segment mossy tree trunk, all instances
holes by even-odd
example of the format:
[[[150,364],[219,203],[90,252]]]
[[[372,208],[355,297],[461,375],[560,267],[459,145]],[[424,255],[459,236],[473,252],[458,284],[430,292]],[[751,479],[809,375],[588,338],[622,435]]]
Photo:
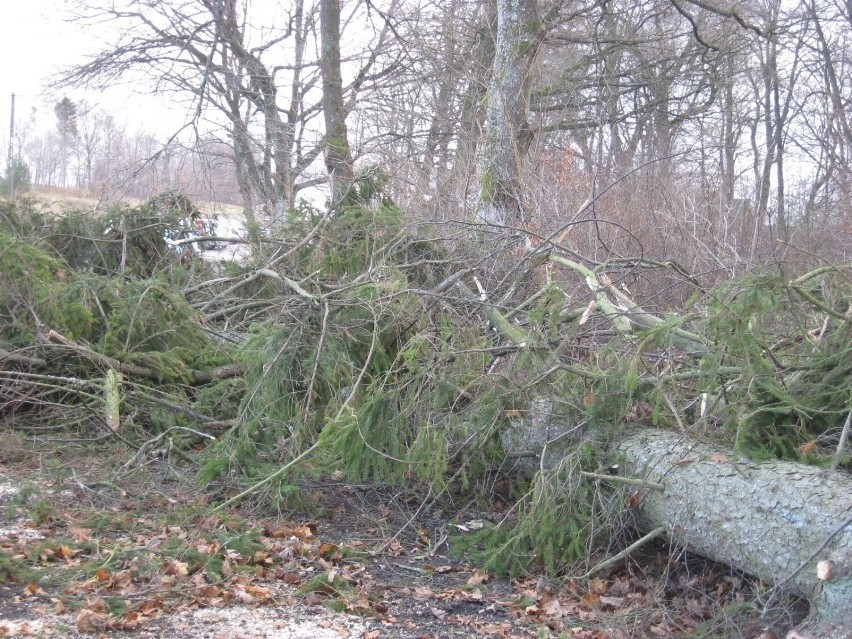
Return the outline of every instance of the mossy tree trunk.
[[[536,0],[497,0],[497,34],[492,76],[487,95],[486,134],[480,169],[480,190],[477,207],[477,218],[480,222],[497,225],[524,223],[521,183],[522,166],[534,134],[527,117],[532,65],[541,41],[541,31]]]
[[[321,39],[322,55],[321,66],[323,93],[323,112],[326,132],[325,143],[325,163],[331,181],[332,193],[331,203],[334,206],[344,202],[351,188],[354,174],[353,163],[348,142],[348,132],[346,122],[346,109],[343,96],[343,87],[340,56],[340,0],[321,0],[320,5]]]

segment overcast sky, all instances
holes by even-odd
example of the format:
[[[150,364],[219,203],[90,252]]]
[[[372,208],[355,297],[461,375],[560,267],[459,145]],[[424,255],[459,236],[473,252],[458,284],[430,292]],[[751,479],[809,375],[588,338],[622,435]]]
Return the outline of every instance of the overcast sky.
[[[68,0],[2,0],[3,10],[0,20],[0,138],[2,145],[0,156],[5,158],[8,147],[10,98],[12,93],[16,94],[16,123],[20,128],[36,108],[41,126],[53,126],[52,104],[64,94],[51,94],[45,90],[51,75],[64,65],[85,62],[87,53],[95,52],[99,46],[98,35],[65,21]],[[83,98],[110,111],[119,122],[125,122],[133,128],[140,128],[163,134],[167,133],[181,122],[181,113],[165,111],[160,100],[133,95],[129,87],[118,87],[104,93],[73,92],[68,95],[75,101]]]

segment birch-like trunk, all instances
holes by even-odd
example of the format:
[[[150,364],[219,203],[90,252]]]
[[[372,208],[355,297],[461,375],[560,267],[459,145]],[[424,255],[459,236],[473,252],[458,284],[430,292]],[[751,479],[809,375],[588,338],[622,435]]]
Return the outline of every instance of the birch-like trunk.
[[[533,136],[528,119],[528,108],[530,85],[530,70],[539,45],[540,28],[536,0],[497,0],[497,36],[492,78],[488,89],[485,142],[480,168],[480,190],[477,208],[477,218],[481,223],[498,225],[523,223],[525,219],[523,208],[521,183],[522,167]]]

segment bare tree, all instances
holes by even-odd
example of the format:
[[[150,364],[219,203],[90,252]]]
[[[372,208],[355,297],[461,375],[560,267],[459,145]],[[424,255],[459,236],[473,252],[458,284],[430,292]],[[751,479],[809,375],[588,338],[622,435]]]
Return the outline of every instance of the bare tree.
[[[312,10],[301,1],[296,3],[282,26],[261,29],[252,23],[251,6],[239,0],[185,0],[102,3],[94,0],[85,2],[77,20],[110,23],[121,36],[88,63],[68,71],[62,80],[65,85],[104,86],[130,73],[143,74],[160,92],[168,92],[192,105],[191,125],[198,131],[205,115],[214,123],[224,121],[230,133],[249,220],[254,212],[255,194],[279,212],[293,205],[299,191],[320,181],[309,175],[309,168],[322,151],[321,136],[315,122],[320,110],[319,95],[309,96],[318,79],[316,62],[305,61],[306,41],[313,28]],[[282,83],[290,89],[288,97],[283,99],[280,90]]]
[[[477,209],[477,219],[487,224],[524,223],[526,217],[522,201],[521,177],[522,165],[534,134],[528,119],[528,97],[531,85],[531,70],[544,33],[539,21],[539,10],[536,0],[497,0],[497,25],[495,54],[491,82],[488,88],[485,144],[480,169],[480,191]]]
[[[354,175],[353,163],[349,146],[341,67],[340,38],[340,0],[320,0],[320,21],[322,56],[321,63],[323,98],[323,111],[325,126],[325,162],[330,178],[333,205],[344,203],[351,187]]]

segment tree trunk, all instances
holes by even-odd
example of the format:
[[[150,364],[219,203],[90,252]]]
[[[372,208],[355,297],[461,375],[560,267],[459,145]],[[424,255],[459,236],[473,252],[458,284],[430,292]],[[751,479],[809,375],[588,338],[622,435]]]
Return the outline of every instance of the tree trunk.
[[[664,526],[672,539],[697,553],[735,567],[785,589],[795,590],[811,601],[811,617],[787,637],[836,639],[852,637],[852,479],[848,475],[802,464],[779,461],[755,463],[711,445],[687,441],[677,433],[658,430],[638,430],[620,441],[615,449],[625,458],[625,473],[665,485],[665,490],[648,490],[636,509],[637,526],[644,531]]]
[[[493,74],[488,91],[485,146],[480,168],[480,194],[478,199],[477,218],[481,223],[498,225],[523,223],[524,217],[521,196],[521,168],[533,136],[532,129],[528,121],[528,107],[530,84],[530,69],[540,43],[540,35],[536,0],[497,0],[497,35]]]
[[[346,199],[352,184],[354,172],[348,141],[348,133],[346,123],[346,109],[344,104],[340,54],[340,0],[321,0],[320,9],[322,55],[321,66],[323,93],[323,112],[326,132],[325,143],[325,160],[332,187],[332,207],[337,205]]]

